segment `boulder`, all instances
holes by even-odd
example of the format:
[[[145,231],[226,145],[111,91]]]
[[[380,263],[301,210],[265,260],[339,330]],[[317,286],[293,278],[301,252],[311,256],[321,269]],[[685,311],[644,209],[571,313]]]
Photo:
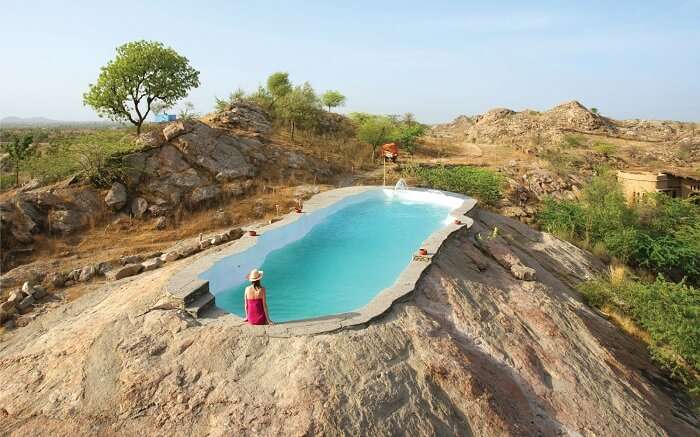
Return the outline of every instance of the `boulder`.
[[[194,254],[200,251],[200,247],[198,243],[197,245],[190,245],[182,247],[178,250],[178,254],[179,253],[181,258],[184,258]]]
[[[28,201],[19,199],[14,203],[19,213],[23,215],[23,218],[26,224],[25,228],[31,233],[38,233],[41,225],[45,223],[46,219],[46,216],[40,212],[34,204]]]
[[[160,257],[161,260],[165,262],[172,262],[180,258],[181,257],[178,251],[173,251],[162,254]]]
[[[127,199],[127,194],[126,187],[122,184],[118,182],[114,182],[104,199],[106,204],[112,209],[116,211],[121,209],[126,203]]]
[[[0,305],[0,311],[3,312],[10,314],[16,311],[16,302],[7,300],[1,304]]]
[[[35,285],[37,286],[32,287],[31,292],[30,294],[37,300],[41,299],[47,295],[47,293],[45,289],[41,286],[39,285]]]
[[[136,141],[137,144],[145,148],[150,147],[157,147],[162,145],[166,140],[164,135],[161,130],[156,129],[140,134]]]
[[[36,301],[34,297],[30,295],[29,295],[23,298],[16,307],[20,311],[25,311],[29,309]]]
[[[171,142],[179,151],[187,162],[196,163],[198,167],[213,175],[220,181],[226,181],[241,177],[255,176],[256,172],[256,167],[252,165],[243,152],[261,148],[262,144],[256,139],[224,135],[218,130],[210,127],[200,122],[195,122],[192,131],[178,137]]]
[[[142,218],[148,209],[148,204],[147,200],[141,197],[136,197],[131,203],[131,211],[134,217],[138,218]]]
[[[211,245],[217,245],[221,244],[226,241],[226,239],[225,235],[215,235],[210,241]]]
[[[202,203],[216,199],[220,195],[220,190],[218,186],[214,185],[208,186],[195,188],[192,192],[190,196],[190,205],[198,205]]]
[[[51,231],[55,233],[70,234],[80,229],[83,225],[80,213],[72,209],[66,210],[52,210],[49,214],[49,223]]]
[[[93,278],[96,274],[97,273],[96,269],[94,265],[88,265],[83,267],[78,275],[78,279],[76,279],[80,282],[84,282],[88,281]]]
[[[80,269],[75,269],[68,273],[67,278],[69,280],[73,280],[71,281],[77,282],[79,279],[81,272],[82,269],[78,268]]]
[[[16,306],[23,299],[25,295],[22,292],[18,291],[14,291],[9,294],[7,301],[12,303]]]
[[[237,101],[230,104],[226,110],[216,113],[211,121],[213,125],[231,129],[239,129],[261,134],[267,134],[271,132],[272,126],[270,116],[259,106],[252,103],[241,101]]]
[[[124,265],[129,264],[135,264],[139,263],[143,260],[142,259],[141,255],[133,255],[129,256],[124,256],[120,258],[120,262]]]
[[[138,274],[143,270],[143,266],[140,264],[129,264],[124,266],[116,268],[112,270],[108,271],[106,275],[108,279],[112,281],[117,280]]]
[[[64,286],[66,278],[64,274],[60,272],[52,272],[47,275],[47,279],[46,279],[48,283],[49,284],[55,288],[59,288]]]
[[[186,133],[192,130],[192,127],[181,120],[170,123],[163,128],[162,133],[166,141],[170,141],[177,137]]]
[[[212,244],[211,240],[207,239],[208,240],[203,240],[199,242],[199,246],[200,250],[203,250],[211,246]]]
[[[244,231],[240,228],[232,228],[225,233],[226,236],[228,241],[236,240],[242,237],[244,233]]]
[[[143,271],[149,271],[154,270],[159,268],[163,265],[164,261],[160,258],[158,257],[154,257],[146,260],[142,263]]]
[[[116,260],[111,261],[101,262],[96,266],[97,274],[104,275],[109,271],[120,265]]]

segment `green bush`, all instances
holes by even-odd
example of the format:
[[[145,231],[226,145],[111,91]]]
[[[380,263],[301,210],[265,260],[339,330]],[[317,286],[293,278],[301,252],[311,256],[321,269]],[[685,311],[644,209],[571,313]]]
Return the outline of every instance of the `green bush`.
[[[617,151],[618,147],[612,144],[606,143],[599,142],[595,143],[592,149],[596,152],[602,154],[606,156],[609,156],[613,154]]]
[[[677,280],[687,277],[690,283],[700,284],[700,207],[687,200],[669,197],[664,194],[649,194],[637,205],[628,205],[614,177],[610,174],[604,174],[593,179],[583,190],[581,199],[573,201],[546,200],[538,216],[538,221],[545,230],[563,238],[591,247],[601,243],[605,246],[607,253],[625,263],[662,273]]]
[[[119,164],[117,156],[136,150],[137,146],[134,137],[123,129],[99,129],[75,131],[66,129],[53,131],[48,140],[48,145],[28,160],[25,168],[31,177],[40,179],[44,184],[59,180],[76,173],[80,173],[93,183],[100,186],[107,184],[109,180],[113,179],[114,166]]]
[[[585,224],[583,206],[579,203],[575,201],[556,201],[548,197],[544,202],[544,206],[538,217],[539,222],[543,224],[547,231],[561,238],[569,240],[577,238],[585,232]]]
[[[700,372],[700,290],[684,283],[673,283],[659,276],[655,281],[650,283],[629,279],[615,285],[605,280],[589,281],[578,286],[588,303],[599,308],[612,307],[617,311],[630,317],[648,332],[650,337],[649,350],[655,359],[690,386],[692,391],[700,392],[700,382],[697,378],[697,372]]]
[[[441,166],[439,167],[414,167],[407,169],[407,174],[418,178],[426,185],[432,188],[465,194],[473,197],[477,199],[485,205],[493,205],[501,199],[502,195],[502,191],[505,181],[503,176],[493,171],[488,169],[465,166],[446,167]]]

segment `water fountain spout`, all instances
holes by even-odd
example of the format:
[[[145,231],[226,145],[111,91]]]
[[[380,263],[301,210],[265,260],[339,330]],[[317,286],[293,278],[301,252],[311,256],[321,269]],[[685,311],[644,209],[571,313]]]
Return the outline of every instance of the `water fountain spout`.
[[[407,189],[407,185],[404,179],[402,178],[400,179],[399,179],[394,188],[394,190],[403,190]]]

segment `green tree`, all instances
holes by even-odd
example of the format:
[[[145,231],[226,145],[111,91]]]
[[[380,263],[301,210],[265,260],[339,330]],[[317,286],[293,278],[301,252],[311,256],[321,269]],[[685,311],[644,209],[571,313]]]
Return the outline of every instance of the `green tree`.
[[[417,146],[417,139],[424,135],[425,131],[425,126],[415,123],[412,125],[400,125],[395,128],[390,136],[390,140],[396,142],[399,147],[409,152],[413,152]]]
[[[335,90],[329,90],[324,93],[321,98],[322,102],[324,106],[328,107],[328,111],[331,112],[331,108],[345,105],[346,97],[339,92]]]
[[[600,113],[599,112],[598,108],[594,107],[592,107],[591,110],[592,113],[596,114]]]
[[[268,77],[267,82],[267,94],[271,97],[270,108],[272,108],[276,102],[285,97],[293,91],[293,86],[289,79],[289,74],[286,72],[275,72]]]
[[[173,49],[159,42],[142,40],[124,44],[116,49],[117,54],[114,60],[110,61],[103,67],[95,84],[90,84],[89,89],[83,96],[83,102],[95,109],[100,116],[116,121],[128,121],[135,125],[139,135],[143,123],[156,101],[170,107],[188,94],[189,90],[200,85],[199,72],[190,66],[188,59],[180,55]]]
[[[10,159],[13,164],[15,172],[15,185],[19,186],[19,175],[23,162],[32,154],[33,150],[31,147],[33,140],[33,136],[25,136],[21,139],[15,135],[11,142],[3,148],[7,154],[8,153]]]
[[[403,117],[402,122],[409,127],[412,127],[416,122],[415,116],[412,112],[408,112],[403,115]]]
[[[369,144],[372,146],[373,154],[373,159],[375,159],[377,154],[377,149],[383,144],[390,141],[395,125],[389,118],[381,116],[369,116],[367,117],[361,117],[362,121],[359,124],[356,135],[359,140]]]
[[[286,94],[279,100],[276,112],[280,118],[288,124],[291,137],[294,140],[294,133],[298,127],[310,128],[319,119],[318,115],[321,110],[319,99],[310,84],[307,82],[302,85],[294,87],[290,92]]]

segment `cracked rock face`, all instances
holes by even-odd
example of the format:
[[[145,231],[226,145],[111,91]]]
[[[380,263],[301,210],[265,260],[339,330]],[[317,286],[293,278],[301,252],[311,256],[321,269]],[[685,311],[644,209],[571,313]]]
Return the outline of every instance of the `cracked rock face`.
[[[252,132],[270,133],[265,126],[266,114],[247,105],[245,110],[241,109],[231,122],[208,125],[199,121],[179,121],[165,125],[162,130],[145,134],[138,140],[144,149],[121,158],[124,170],[123,184],[118,182],[105,191],[85,185],[60,185],[21,192],[0,204],[0,243],[3,249],[0,266],[4,272],[13,264],[10,249],[31,245],[36,235],[49,233],[68,235],[78,232],[106,210],[112,213],[125,209],[137,218],[167,217],[183,204],[193,208],[200,208],[214,205],[223,197],[244,195],[254,184],[254,176],[275,174],[278,178],[306,173],[323,178],[334,175],[328,163],[264,139],[257,134],[250,136]],[[251,125],[245,125],[246,117],[251,117]],[[238,130],[227,130],[236,125]]]
[[[286,338],[267,336],[264,329],[238,324],[216,312],[198,321],[163,301],[163,286],[185,261],[170,263],[158,270],[103,287],[70,304],[69,308],[52,312],[0,341],[0,416],[0,434],[31,435],[208,435],[212,436],[393,435],[528,436],[573,435],[698,436],[698,417],[688,408],[678,389],[653,366],[644,347],[582,304],[572,287],[602,267],[574,246],[528,228],[512,220],[475,209],[473,229],[456,231],[442,246],[409,298],[366,326],[321,335]],[[490,254],[476,248],[475,233],[487,234],[497,226],[502,242],[523,265],[538,271],[534,281],[520,281]]]

